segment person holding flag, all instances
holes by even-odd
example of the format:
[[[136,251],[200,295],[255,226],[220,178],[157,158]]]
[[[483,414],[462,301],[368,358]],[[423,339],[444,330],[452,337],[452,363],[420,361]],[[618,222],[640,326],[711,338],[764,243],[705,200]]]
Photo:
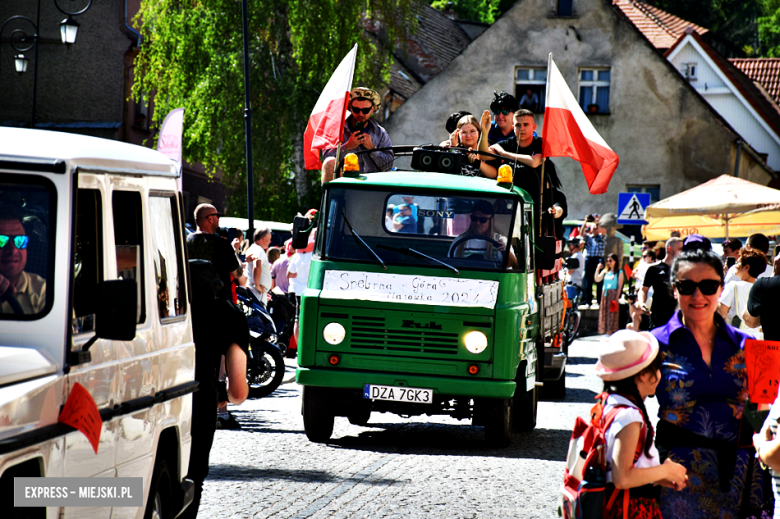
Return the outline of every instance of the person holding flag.
[[[350,115],[344,121],[343,138],[341,147],[342,153],[369,150],[380,148],[388,148],[392,146],[389,136],[382,126],[372,120],[371,116],[381,105],[378,93],[368,88],[360,87],[350,91],[349,106]],[[394,156],[391,150],[373,152],[359,155],[360,172],[373,172],[389,170],[393,164]],[[336,163],[337,149],[334,147],[323,151],[324,162],[322,168],[322,184],[332,180]]]

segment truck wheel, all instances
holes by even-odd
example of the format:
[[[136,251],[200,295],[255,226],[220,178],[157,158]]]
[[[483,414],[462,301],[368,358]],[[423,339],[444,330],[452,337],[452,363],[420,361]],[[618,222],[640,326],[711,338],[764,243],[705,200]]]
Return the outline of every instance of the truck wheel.
[[[505,447],[509,445],[511,438],[512,412],[512,399],[485,399],[483,405],[486,406],[485,413],[485,434],[487,443],[493,446],[501,447]]]
[[[564,369],[559,380],[555,381],[549,381],[544,383],[544,389],[545,397],[553,399],[564,399],[566,395],[566,384],[565,386],[566,370],[564,366]]]
[[[166,460],[162,458],[158,458],[155,467],[150,487],[150,491],[148,496],[144,519],[163,519],[174,518],[171,512],[172,498],[173,494],[170,474]]]
[[[538,399],[537,390],[535,386],[531,391],[527,391],[522,393],[516,393],[514,397],[514,413],[513,430],[520,432],[530,432],[536,427]]]
[[[330,408],[325,394],[322,388],[311,386],[304,386],[303,391],[303,401],[302,410],[305,433],[308,439],[313,442],[320,443],[328,442],[332,434],[334,425],[334,415]]]
[[[367,407],[356,409],[347,414],[347,418],[352,425],[365,426],[368,422],[370,418],[371,414],[371,409]]]

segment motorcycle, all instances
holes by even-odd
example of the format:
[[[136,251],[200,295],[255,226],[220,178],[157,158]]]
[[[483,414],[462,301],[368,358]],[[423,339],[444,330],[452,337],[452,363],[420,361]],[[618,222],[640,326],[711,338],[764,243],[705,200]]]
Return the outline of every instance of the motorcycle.
[[[259,398],[267,396],[277,389],[282,382],[285,372],[284,354],[276,343],[277,335],[273,319],[269,313],[257,300],[253,294],[243,287],[237,287],[236,292],[239,306],[247,317],[251,338],[247,358],[247,382],[249,386],[251,397]]]

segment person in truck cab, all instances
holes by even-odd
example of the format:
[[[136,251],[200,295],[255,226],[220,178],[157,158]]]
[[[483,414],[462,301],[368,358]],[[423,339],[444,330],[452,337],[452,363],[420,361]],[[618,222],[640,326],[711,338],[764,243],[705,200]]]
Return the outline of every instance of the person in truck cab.
[[[345,119],[343,138],[341,149],[341,159],[349,152],[370,150],[378,148],[388,148],[392,146],[389,136],[382,126],[371,119],[371,115],[379,109],[381,105],[379,94],[373,90],[366,88],[359,87],[352,90],[350,94],[349,107],[350,115]],[[391,150],[360,154],[359,157],[360,171],[366,173],[389,170],[393,165],[394,154]],[[323,151],[322,184],[331,181],[334,175],[336,148]]]
[[[475,203],[470,218],[470,227],[455,240],[469,236],[476,237],[472,239],[463,240],[456,248],[454,256],[460,258],[477,257],[484,260],[502,262],[502,255],[506,250],[507,238],[494,229],[494,210],[493,205],[483,199]],[[509,268],[516,268],[518,263],[515,256],[510,247]]]
[[[27,262],[27,249],[29,240],[22,222],[22,215],[12,208],[0,206],[0,313],[15,313],[12,303],[8,300],[13,299],[21,308],[24,314],[38,314],[46,304],[46,282],[40,275],[24,272]]]

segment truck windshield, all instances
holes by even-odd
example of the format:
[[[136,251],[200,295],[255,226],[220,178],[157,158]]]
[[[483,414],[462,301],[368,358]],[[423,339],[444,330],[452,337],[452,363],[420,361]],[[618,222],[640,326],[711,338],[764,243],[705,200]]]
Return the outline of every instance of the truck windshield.
[[[506,268],[510,255],[515,256],[518,251],[511,251],[511,232],[516,202],[508,198],[494,198],[477,195],[436,195],[431,193],[361,190],[334,187],[329,190],[322,254],[330,260],[352,260],[375,263],[377,255],[387,265],[400,264],[423,265],[454,270],[465,268],[495,270]],[[356,239],[349,227],[361,238]]]
[[[53,271],[53,237],[51,231],[50,219],[54,216],[54,204],[56,199],[53,186],[47,179],[3,174],[0,178],[0,289],[7,287],[0,295],[0,320],[27,320],[42,317],[50,309],[52,295],[46,284]]]

